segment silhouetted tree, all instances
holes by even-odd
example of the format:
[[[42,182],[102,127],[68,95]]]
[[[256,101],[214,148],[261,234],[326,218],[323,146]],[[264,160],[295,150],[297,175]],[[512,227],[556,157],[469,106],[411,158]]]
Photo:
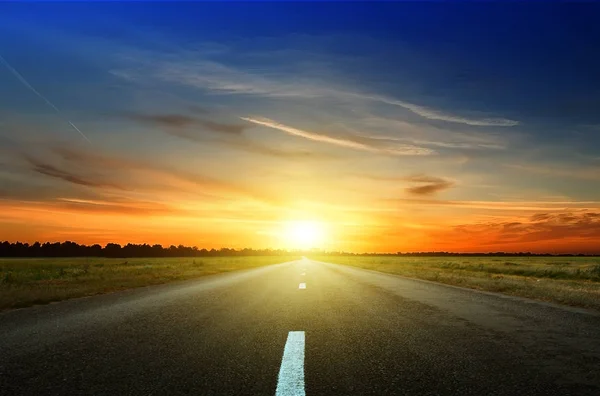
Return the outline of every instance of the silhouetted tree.
[[[45,243],[36,242],[31,245],[17,241],[13,243],[4,240],[0,245],[0,257],[107,257],[118,258],[141,257],[200,257],[231,256],[245,256],[286,255],[290,253],[300,255],[309,255],[316,252],[295,250],[296,251],[264,249],[259,250],[247,248],[237,250],[229,248],[211,249],[172,245],[165,249],[162,245],[136,244],[129,243],[124,246],[114,243],[109,243],[103,248],[99,243],[90,246],[80,245],[72,241]],[[364,253],[360,254],[335,251],[316,253],[322,254],[344,256],[398,256],[421,257],[444,256],[464,256],[468,257],[479,256],[552,256],[552,254],[535,254],[528,252],[511,253],[507,252],[477,253],[431,252]],[[580,253],[576,256],[588,256]],[[564,256],[574,256],[572,255],[560,255]]]

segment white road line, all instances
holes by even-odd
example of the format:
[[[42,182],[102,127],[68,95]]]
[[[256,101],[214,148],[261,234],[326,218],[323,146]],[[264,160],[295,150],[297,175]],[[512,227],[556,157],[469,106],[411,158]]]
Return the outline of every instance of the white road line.
[[[299,289],[306,289],[306,283],[300,283],[299,285]]]
[[[305,276],[306,274],[306,272],[302,272],[301,275],[301,276]]]
[[[304,375],[305,336],[305,331],[290,331],[285,346],[282,361],[279,373],[276,391],[276,396],[305,396]]]

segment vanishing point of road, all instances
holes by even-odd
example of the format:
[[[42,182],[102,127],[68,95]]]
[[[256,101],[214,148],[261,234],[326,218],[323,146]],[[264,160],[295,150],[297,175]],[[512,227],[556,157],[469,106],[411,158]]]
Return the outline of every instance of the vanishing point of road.
[[[0,395],[285,395],[600,395],[600,315],[593,312],[408,279],[344,266],[303,260],[248,270],[204,277],[196,280],[138,289],[0,313]]]

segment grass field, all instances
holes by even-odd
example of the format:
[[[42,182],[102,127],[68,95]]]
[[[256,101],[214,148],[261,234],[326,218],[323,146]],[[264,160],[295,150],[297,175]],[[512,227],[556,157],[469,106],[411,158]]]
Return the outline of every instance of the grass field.
[[[310,259],[342,264],[415,278],[428,280],[481,290],[503,293],[557,303],[600,310],[600,257],[413,257],[383,256],[311,256]]]
[[[14,258],[0,259],[0,310],[23,307],[137,287],[195,278],[201,276],[295,260],[296,256],[261,256],[255,257],[169,258],[145,258],[123,259],[93,258]],[[336,263],[482,290],[497,292],[552,302],[600,310],[600,257],[407,257],[385,256],[309,256],[315,260]]]
[[[144,258],[122,259],[96,258],[0,258],[0,310],[23,307],[38,304],[43,304],[72,298],[104,293],[131,288],[194,278],[207,275],[236,270],[253,268],[261,266],[295,260],[300,257],[268,256],[252,257],[168,258]]]

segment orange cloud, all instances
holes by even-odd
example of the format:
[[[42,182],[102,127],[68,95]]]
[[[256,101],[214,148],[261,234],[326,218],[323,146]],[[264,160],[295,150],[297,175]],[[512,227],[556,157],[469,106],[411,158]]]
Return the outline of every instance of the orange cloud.
[[[509,221],[495,221],[460,224],[449,229],[436,232],[431,236],[446,244],[462,250],[489,251],[505,250],[509,251],[562,252],[598,252],[598,242],[600,238],[600,212],[578,211],[564,211],[556,213],[538,213],[528,217],[522,217]]]

